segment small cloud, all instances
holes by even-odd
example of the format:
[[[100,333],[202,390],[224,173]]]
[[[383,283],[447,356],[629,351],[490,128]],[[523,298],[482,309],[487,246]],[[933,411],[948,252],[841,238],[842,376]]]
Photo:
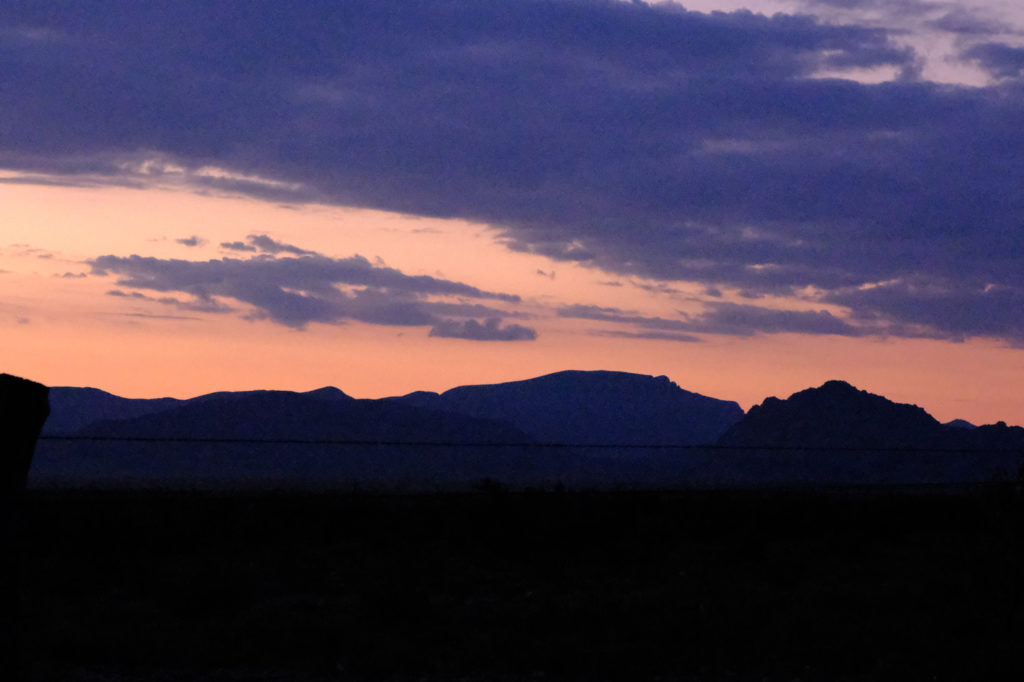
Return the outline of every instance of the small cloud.
[[[542,277],[545,277],[553,280],[557,277],[555,271],[548,272],[541,269],[537,269],[536,274]]]
[[[463,321],[449,320],[441,321],[432,328],[429,334],[431,337],[454,338],[482,341],[509,341],[534,340],[538,337],[535,330],[514,323],[501,328],[499,318],[489,318],[482,324],[473,319]]]
[[[644,283],[631,280],[630,284],[639,289],[652,293],[665,294],[671,295],[681,293],[680,290],[665,283]]]
[[[208,241],[195,235],[185,238],[176,239],[175,241],[179,244],[183,245],[187,247],[198,247],[206,244]]]
[[[129,298],[147,299],[148,297],[143,294],[138,292],[134,292],[130,293],[114,289],[116,290],[108,290],[105,294],[109,296]]]
[[[198,321],[201,319],[196,317],[169,315],[165,315],[141,313],[124,313],[123,316],[133,318],[156,319],[164,320],[187,321]]]
[[[17,324],[21,325],[25,325],[30,324],[31,321],[30,318],[19,316],[16,319]]]
[[[250,245],[263,252],[271,254],[286,253],[290,253],[296,255],[318,255],[316,251],[308,250],[289,244],[277,241],[266,235],[249,235],[247,239]]]
[[[255,246],[239,241],[235,241],[233,242],[221,242],[220,247],[229,250],[243,252],[255,252],[258,250]]]
[[[655,340],[664,340],[678,342],[694,343],[704,341],[700,338],[694,335],[664,332],[631,332],[612,330],[597,330],[589,333],[594,336],[636,339]]]
[[[597,283],[602,286],[615,287],[621,287],[624,285],[618,281],[601,281]]]
[[[474,317],[479,318],[501,317],[505,318],[528,319],[534,317],[526,312],[500,309],[478,303],[435,301],[424,301],[419,304],[420,308],[439,318],[459,317],[464,318]]]
[[[928,26],[944,31],[960,35],[993,35],[1006,32],[1008,28],[996,21],[984,18],[972,11],[965,8],[956,8],[934,21],[926,22]]]
[[[16,257],[34,257],[37,259],[49,260],[54,258],[54,253],[47,250],[26,244],[19,243],[17,244],[11,244],[9,248],[16,250],[12,255]]]
[[[314,251],[305,249],[289,244],[277,241],[265,234],[252,234],[247,237],[245,242],[240,241],[228,242],[220,242],[220,248],[241,252],[259,252],[274,255],[285,253],[302,256],[307,255],[321,255]]]
[[[59,276],[60,278],[69,279],[75,279],[88,277],[88,273],[78,273],[66,272]]]

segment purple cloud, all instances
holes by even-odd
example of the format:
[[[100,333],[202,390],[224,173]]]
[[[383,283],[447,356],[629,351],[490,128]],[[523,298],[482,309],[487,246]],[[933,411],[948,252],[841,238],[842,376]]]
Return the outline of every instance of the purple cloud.
[[[994,20],[984,18],[977,13],[966,8],[961,7],[952,9],[938,19],[928,22],[928,25],[943,31],[963,36],[972,36],[993,35],[1013,30],[1009,27]]]
[[[196,261],[133,256],[101,256],[88,262],[95,276],[116,276],[119,289],[109,291],[109,295],[174,306],[186,310],[220,313],[234,311],[234,307],[225,303],[231,300],[250,305],[255,311],[248,315],[299,329],[311,323],[342,324],[347,320],[357,320],[373,324],[419,326],[442,324],[456,318],[483,314],[505,316],[518,314],[471,301],[476,298],[514,304],[521,300],[517,295],[486,291],[462,283],[426,276],[409,276],[395,269],[373,264],[361,256],[337,259],[258,237],[249,239],[261,249],[273,249],[278,253],[301,253],[306,255],[277,258],[263,253],[245,260],[230,258]],[[150,296],[146,291],[185,295],[185,300],[172,296]],[[459,300],[433,300],[439,297]]]
[[[886,282],[914,280],[952,292],[936,302],[929,333],[954,336],[970,328],[1012,342],[1018,311],[990,304],[993,325],[965,324],[952,306],[990,285],[1006,291],[1024,290],[1024,248],[1019,244],[1024,208],[1019,179],[1024,140],[1021,48],[990,41],[964,53],[1001,80],[987,87],[954,87],[917,78],[920,59],[893,30],[817,20],[812,14],[692,13],[677,5],[567,0],[366,0],[301,2],[282,12],[279,3],[255,0],[231,17],[228,35],[222,8],[196,1],[0,3],[0,26],[20,28],[0,35],[0,90],[19,93],[17,106],[0,107],[0,167],[22,171],[42,182],[146,186],[181,177],[195,186],[282,201],[313,201],[475,221],[495,226],[509,248],[593,267],[615,277],[697,282],[711,290],[797,297],[810,290],[848,301],[852,316],[885,315],[887,329],[916,331],[918,319]],[[311,271],[352,268],[267,240],[222,244],[229,251],[309,257],[298,275],[277,264],[265,292],[245,278],[236,294],[265,304],[264,314],[289,324],[346,319],[356,302],[281,282]],[[866,9],[942,22],[945,30],[982,34],[945,4],[915,0],[824,0],[805,4],[811,13]],[[749,311],[719,309],[709,322],[849,331],[822,315],[771,321]],[[902,79],[873,84],[819,76],[867,68],[902,74]],[[410,281],[348,284],[430,296]],[[204,268],[205,274],[259,271],[224,259]],[[192,268],[183,287],[196,291],[214,286]],[[886,304],[849,292],[874,290],[894,297]],[[415,319],[399,305],[382,319]],[[151,265],[165,278],[188,267]],[[122,275],[140,287],[152,273]]]
[[[976,45],[966,50],[963,54],[963,58],[977,63],[996,78],[1017,78],[1024,75],[1024,47],[1014,47],[1000,42],[989,42]]]
[[[616,335],[627,335],[639,338],[668,338],[665,334],[684,334],[686,341],[697,340],[691,335],[699,333],[748,336],[758,333],[774,333],[827,334],[845,336],[861,336],[878,330],[858,328],[824,310],[812,311],[778,309],[713,300],[701,302],[705,309],[697,315],[682,314],[680,319],[644,316],[614,308],[586,305],[566,306],[557,312],[562,317],[600,321],[633,326],[646,332],[615,332]]]
[[[538,337],[536,331],[530,328],[516,324],[510,324],[502,327],[500,318],[489,318],[482,324],[473,318],[463,321],[445,320],[438,323],[430,330],[430,336],[435,337],[452,338],[482,341],[511,341],[534,340]]]

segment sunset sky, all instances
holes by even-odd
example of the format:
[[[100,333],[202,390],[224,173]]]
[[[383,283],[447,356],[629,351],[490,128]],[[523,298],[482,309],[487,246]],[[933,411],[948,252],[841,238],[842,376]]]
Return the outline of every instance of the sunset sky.
[[[215,390],[339,388],[358,398],[527,378],[564,369],[608,369],[667,375],[685,389],[749,405],[838,378],[898,401],[917,403],[941,420],[1024,423],[1024,31],[1024,6],[1016,0],[785,0],[661,3],[579,0],[155,1],[0,3],[0,370],[54,385],[95,386],[127,397],[188,397]]]

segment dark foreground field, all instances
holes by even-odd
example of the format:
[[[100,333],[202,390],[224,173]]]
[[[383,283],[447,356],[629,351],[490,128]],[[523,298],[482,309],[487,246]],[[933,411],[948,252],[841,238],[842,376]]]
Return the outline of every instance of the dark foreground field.
[[[781,493],[505,493],[497,490],[445,495],[288,495],[35,491],[26,499],[23,600],[28,668],[35,680],[731,680],[1024,679],[1024,643],[1021,500],[1010,488],[955,495],[870,494],[846,496]]]

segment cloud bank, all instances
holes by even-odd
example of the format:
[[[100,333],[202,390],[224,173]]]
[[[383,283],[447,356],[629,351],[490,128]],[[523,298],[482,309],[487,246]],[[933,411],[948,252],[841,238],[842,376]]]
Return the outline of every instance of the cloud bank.
[[[499,330],[500,318],[520,315],[477,302],[481,299],[509,304],[521,301],[517,295],[485,291],[462,283],[426,276],[411,276],[392,268],[375,265],[360,255],[337,259],[276,241],[265,235],[251,235],[246,242],[231,243],[228,249],[257,252],[246,259],[224,258],[199,261],[133,256],[104,255],[89,261],[92,276],[116,276],[119,289],[110,290],[109,295],[159,303],[196,312],[225,313],[237,310],[228,300],[248,305],[250,318],[261,318],[300,330],[311,323],[338,324],[351,320],[380,325],[409,326],[430,326],[447,332],[430,335],[487,340],[486,335],[531,340],[537,336],[534,330],[514,324]],[[489,320],[481,326],[475,320],[452,319],[486,316]],[[169,295],[155,296],[143,292],[157,292]],[[475,335],[476,324],[482,331]]]
[[[714,290],[788,296],[843,305],[878,332],[956,339],[979,335],[1024,343],[1019,303],[1024,295],[1024,200],[1019,159],[1024,158],[1024,74],[1019,47],[990,39],[1000,28],[966,13],[948,12],[938,27],[967,41],[959,58],[986,68],[994,80],[983,88],[922,82],[919,56],[877,26],[825,23],[807,15],[688,12],[677,5],[571,0],[359,0],[284,4],[258,0],[243,4],[87,2],[0,5],[0,91],[18,94],[0,101],[0,166],[68,183],[156,184],[173,180],[272,199],[309,200],[479,221],[496,226],[509,248],[593,266],[614,274],[668,281],[697,281]],[[355,261],[282,250],[296,259],[238,261],[228,258],[203,264],[103,257],[93,264],[137,287],[236,298],[291,326],[349,318],[438,325],[417,298],[428,294],[492,298],[458,283],[410,279]],[[769,326],[848,333],[843,321],[821,316],[767,319],[747,309],[709,308],[708,327],[756,330]],[[821,76],[867,69],[892,77],[874,84]],[[806,8],[874,8],[879,2],[827,0]],[[361,286],[375,294],[328,292],[337,284]],[[903,2],[901,12],[919,12],[931,3]]]
[[[756,334],[794,333],[818,335],[863,336],[871,331],[867,329],[851,325],[825,310],[814,311],[779,309],[720,301],[704,301],[704,311],[696,315],[681,313],[681,319],[643,316],[616,308],[587,305],[565,306],[557,311],[560,317],[599,321],[631,326],[637,331],[626,332],[615,330],[604,333],[613,335],[692,342],[698,340],[693,334],[721,334],[737,336],[750,336]]]

